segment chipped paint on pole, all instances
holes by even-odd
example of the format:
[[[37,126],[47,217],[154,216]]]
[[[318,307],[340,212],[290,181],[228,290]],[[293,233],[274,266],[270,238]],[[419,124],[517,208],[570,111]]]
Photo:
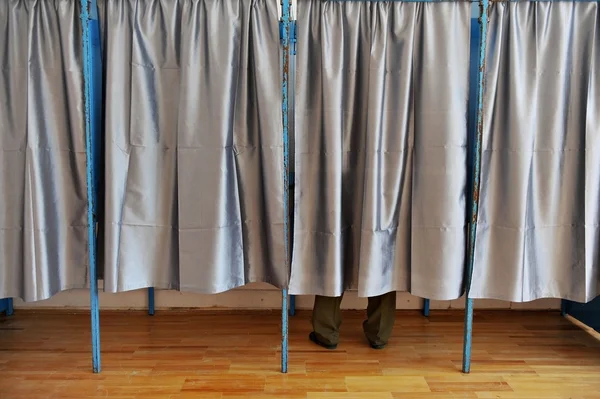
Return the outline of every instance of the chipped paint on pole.
[[[481,156],[483,132],[483,99],[485,87],[485,58],[488,26],[489,14],[489,0],[480,0],[479,4],[480,10],[480,18],[479,16],[480,30],[479,59],[477,77],[477,113],[472,181],[472,193],[471,216],[469,226],[469,249],[466,274],[466,295],[462,370],[465,374],[470,372],[472,337],[473,313],[473,300],[469,297],[474,265],[474,254],[477,228],[480,184]]]
[[[283,181],[284,199],[283,197],[284,217],[284,235],[286,267],[289,277],[290,259],[290,241],[289,189],[289,161],[288,96],[290,44],[290,0],[282,0],[281,4],[282,10],[280,24],[280,30],[282,49],[282,116],[283,138],[283,152],[284,160]],[[287,373],[288,361],[288,309],[287,300],[288,292],[287,287],[282,290],[282,340],[281,369],[282,373]]]

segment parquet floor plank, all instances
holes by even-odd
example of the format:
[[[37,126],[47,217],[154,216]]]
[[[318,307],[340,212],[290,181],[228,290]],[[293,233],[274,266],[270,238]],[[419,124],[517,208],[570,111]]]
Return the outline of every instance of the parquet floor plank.
[[[280,374],[280,313],[276,311],[237,312],[196,310],[160,311],[152,318],[141,312],[101,312],[102,374],[91,373],[91,335],[89,329],[89,315],[58,310],[28,311],[18,309],[13,317],[0,316],[0,399],[85,399],[90,398],[143,399],[469,399],[600,399],[600,339],[561,317],[558,312],[476,311],[472,369],[468,376],[460,372],[462,353],[463,313],[459,311],[433,311],[428,319],[415,312],[399,312],[393,336],[387,348],[379,351],[370,349],[362,335],[361,324],[365,312],[344,312],[340,346],[333,352],[315,346],[306,339],[310,328],[310,312],[300,312],[290,319],[288,375]]]

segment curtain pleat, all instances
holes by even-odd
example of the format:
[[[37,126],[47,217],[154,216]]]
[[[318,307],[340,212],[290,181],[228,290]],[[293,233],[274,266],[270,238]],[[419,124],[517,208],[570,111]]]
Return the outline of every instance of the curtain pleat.
[[[148,287],[217,293],[252,282],[267,282],[279,287],[287,285],[287,269],[284,250],[283,165],[279,36],[276,0],[104,0],[102,8],[106,71],[105,163],[106,183],[104,236],[105,290],[112,292]]]
[[[295,193],[294,246],[290,293],[338,296],[346,289],[357,288],[359,296],[373,296],[396,290],[434,299],[454,299],[462,296],[464,279],[466,206],[467,116],[471,5],[466,2],[435,3],[367,2],[300,0],[298,4],[298,41],[295,110]]]
[[[61,291],[86,286],[88,265],[87,246],[87,198],[82,48],[79,2],[71,0],[2,0],[0,4],[0,290],[0,298],[17,297],[29,301],[43,300]]]
[[[486,59],[486,77],[481,174],[480,206],[471,297],[523,302],[545,297],[564,298],[581,302],[589,301],[599,294],[600,242],[600,82],[598,76],[600,69],[600,8],[597,2],[517,2],[513,3],[491,3]]]

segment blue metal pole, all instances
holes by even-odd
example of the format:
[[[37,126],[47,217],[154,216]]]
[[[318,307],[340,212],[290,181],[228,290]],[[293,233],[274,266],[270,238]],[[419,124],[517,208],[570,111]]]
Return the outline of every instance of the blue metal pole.
[[[471,361],[472,335],[473,315],[473,299],[468,298],[466,299],[465,310],[464,337],[463,346],[463,356],[462,369],[463,373],[470,373]]]
[[[7,298],[6,301],[6,315],[8,316],[12,316],[14,313],[14,309],[13,298]]]
[[[295,316],[296,309],[295,306],[295,299],[296,299],[295,295],[290,295],[290,306],[289,313],[291,316]]]
[[[568,301],[564,299],[562,299],[561,302],[561,315],[564,317],[566,317],[568,312],[567,311],[567,305]]]
[[[148,314],[152,317],[155,313],[155,292],[154,287],[149,287],[148,290]]]
[[[430,311],[430,300],[427,298],[424,299],[423,308],[423,314],[425,317],[429,317]]]
[[[282,343],[281,366],[281,373],[287,373],[288,365],[288,319],[287,302],[288,290],[283,288],[282,293]]]
[[[472,177],[471,206],[471,217],[469,225],[469,253],[466,271],[467,275],[465,313],[463,359],[462,371],[465,373],[470,373],[472,338],[473,314],[473,300],[469,296],[472,279],[474,263],[474,253],[476,238],[480,185],[481,148],[482,146],[483,124],[483,105],[486,45],[488,22],[489,0],[480,0],[479,4],[480,8],[479,25],[479,52],[477,74],[477,115],[476,126],[469,126],[475,131],[475,147],[473,153]]]
[[[283,187],[284,191],[284,233],[286,260],[286,265],[289,271],[290,261],[290,253],[289,202],[289,133],[288,129],[289,125],[288,116],[288,95],[290,44],[290,0],[282,0],[282,12],[280,24],[282,51],[282,107],[284,167],[283,175],[284,183]],[[287,302],[288,290],[286,288],[282,290],[282,344],[281,367],[282,373],[287,373],[288,361],[288,307]]]
[[[83,70],[84,76],[86,143],[87,207],[89,272],[90,284],[90,299],[92,346],[92,363],[94,372],[99,373],[101,369],[100,360],[99,302],[98,296],[96,238],[95,230],[96,222],[97,193],[96,166],[97,159],[95,155],[97,151],[96,144],[99,133],[101,90],[101,85],[96,87],[97,82],[101,81],[100,39],[96,1],[92,0],[88,7],[88,0],[81,0],[81,13],[83,48]]]

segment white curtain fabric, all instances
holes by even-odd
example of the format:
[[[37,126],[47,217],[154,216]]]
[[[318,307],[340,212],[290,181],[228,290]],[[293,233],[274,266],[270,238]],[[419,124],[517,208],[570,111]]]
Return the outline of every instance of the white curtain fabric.
[[[104,36],[106,74],[105,161],[104,279],[106,291],[114,292],[150,287],[212,293],[222,292],[251,282],[267,282],[281,288],[287,286],[288,272],[284,249],[283,160],[279,31],[276,0],[102,0],[100,4]]]
[[[63,290],[86,287],[88,275],[88,241],[84,86],[83,81],[81,24],[79,2],[71,0],[1,0],[0,5],[0,288],[0,298],[15,297],[30,301],[44,300]]]
[[[340,296],[346,289],[357,288],[360,296],[375,296],[391,291],[407,291],[418,296],[447,300],[461,297],[464,287],[466,205],[467,117],[471,6],[469,2],[419,3],[298,0],[298,49],[296,57],[295,142],[295,206],[293,253],[290,293]]]
[[[474,298],[490,298],[519,302],[551,297],[583,302],[591,300],[599,294],[600,242],[600,11],[599,2],[493,2],[490,9],[489,30],[487,41],[480,198],[474,268],[470,296]]]

